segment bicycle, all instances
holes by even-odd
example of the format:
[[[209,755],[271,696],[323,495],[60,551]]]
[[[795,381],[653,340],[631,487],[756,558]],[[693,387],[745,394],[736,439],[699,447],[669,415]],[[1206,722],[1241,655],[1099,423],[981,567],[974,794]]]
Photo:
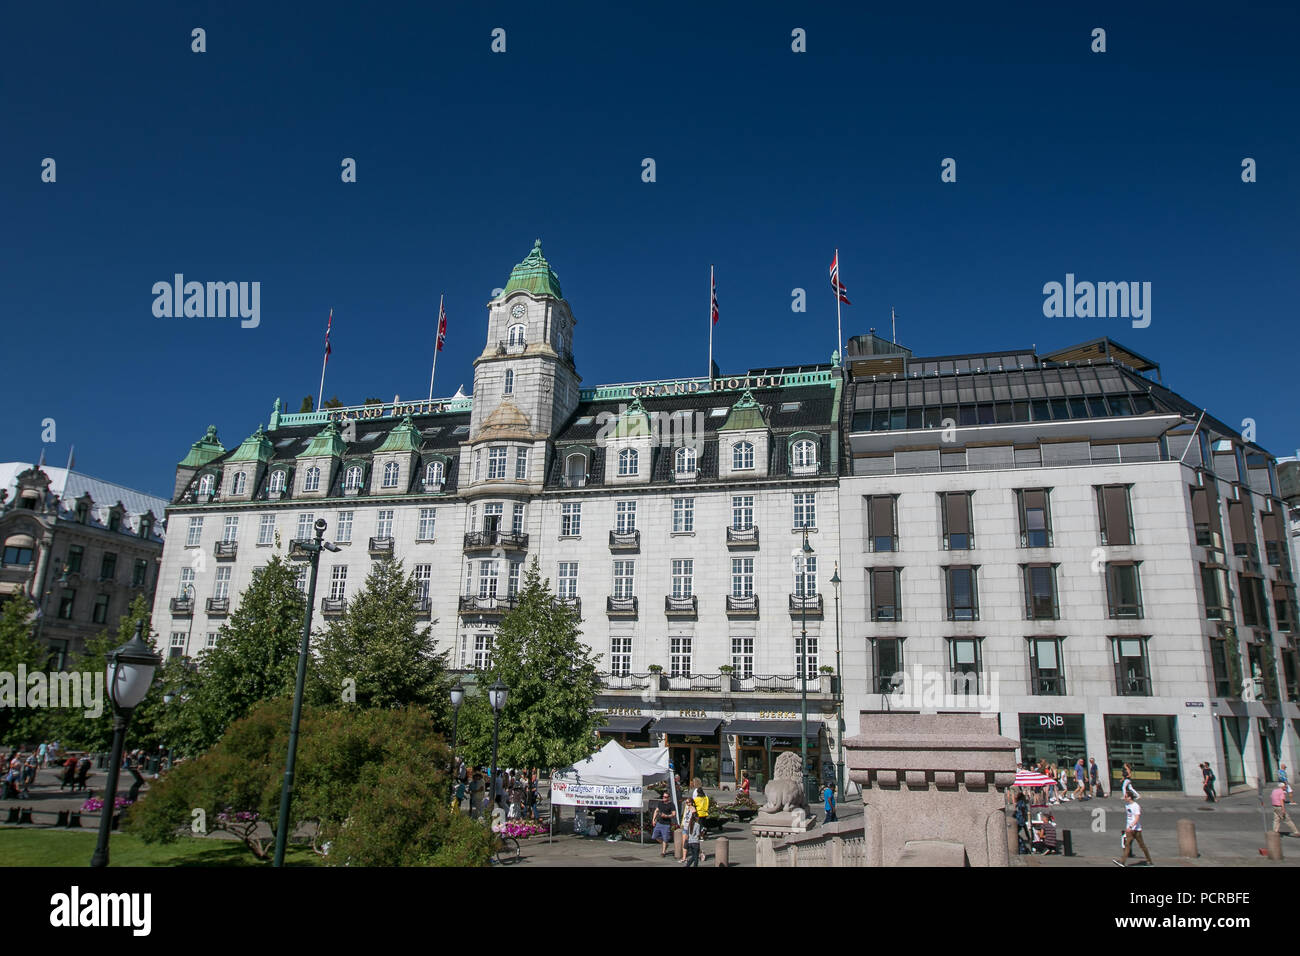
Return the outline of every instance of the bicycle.
[[[512,865],[520,860],[520,848],[518,840],[512,837],[500,836],[497,840],[491,859],[493,863],[500,865]]]

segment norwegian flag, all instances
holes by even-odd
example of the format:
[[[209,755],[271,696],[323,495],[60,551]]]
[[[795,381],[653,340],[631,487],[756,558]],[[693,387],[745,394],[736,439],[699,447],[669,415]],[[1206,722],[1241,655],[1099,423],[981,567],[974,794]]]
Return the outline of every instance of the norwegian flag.
[[[327,324],[327,330],[325,338],[325,351],[324,364],[327,364],[332,348],[330,342],[330,336],[332,325],[332,309],[331,307]]]
[[[713,277],[713,271],[711,266],[711,317],[712,323],[716,325],[719,320],[720,315],[716,289],[716,283]]]
[[[442,351],[445,341],[447,329],[447,318],[441,298],[440,299],[440,310],[437,335],[437,343],[436,347],[438,352]]]
[[[831,286],[837,296],[838,300],[844,304],[852,304],[847,296],[847,288],[841,283],[839,275],[838,252],[836,250],[829,270],[829,274]]]

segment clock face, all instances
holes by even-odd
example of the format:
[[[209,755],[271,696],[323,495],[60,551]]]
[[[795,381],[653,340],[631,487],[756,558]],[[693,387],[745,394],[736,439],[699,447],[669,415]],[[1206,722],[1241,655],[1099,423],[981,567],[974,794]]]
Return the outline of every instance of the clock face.
[[[526,310],[524,304],[518,303],[511,308],[511,316],[517,320],[524,317]]]

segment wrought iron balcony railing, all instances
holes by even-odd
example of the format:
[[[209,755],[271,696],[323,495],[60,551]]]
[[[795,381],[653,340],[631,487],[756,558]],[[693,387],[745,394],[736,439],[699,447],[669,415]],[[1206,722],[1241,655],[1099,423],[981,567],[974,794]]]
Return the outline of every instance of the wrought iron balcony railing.
[[[726,614],[734,616],[758,616],[758,596],[753,594],[740,596],[729,593],[726,597]]]
[[[459,599],[459,610],[464,613],[503,614],[515,608],[518,603],[517,597],[513,595],[504,596],[492,595],[487,596],[471,595],[462,595]]]
[[[343,613],[346,608],[347,598],[334,598],[326,597],[321,599],[321,612],[325,615],[335,615]]]
[[[390,536],[383,537],[369,537],[368,550],[372,556],[391,556],[394,551],[394,539]]]
[[[207,598],[206,605],[207,613],[211,615],[223,615],[229,613],[230,602],[229,598],[214,598]]]
[[[744,527],[727,527],[726,532],[726,542],[729,547],[757,547],[759,543],[759,530],[757,526],[751,525]]]
[[[637,617],[639,608],[636,596],[628,597],[617,597],[609,596],[607,600],[607,615],[616,616]]]
[[[640,531],[636,529],[622,532],[610,530],[609,535],[609,547],[611,551],[640,551]]]
[[[188,615],[193,613],[193,607],[194,603],[192,598],[183,597],[170,599],[170,610],[173,615]]]
[[[463,550],[467,551],[493,548],[498,547],[509,550],[523,550],[527,548],[529,537],[527,533],[514,533],[504,532],[499,531],[479,531],[465,533],[464,537]]]
[[[232,560],[236,558],[238,549],[237,542],[231,541],[217,541],[214,546],[214,555],[219,560]]]
[[[804,595],[789,594],[789,609],[792,615],[804,613],[815,616],[823,614],[823,603],[821,593]]]
[[[695,617],[698,613],[697,597],[693,595],[677,597],[669,595],[665,597],[665,613],[672,617]]]

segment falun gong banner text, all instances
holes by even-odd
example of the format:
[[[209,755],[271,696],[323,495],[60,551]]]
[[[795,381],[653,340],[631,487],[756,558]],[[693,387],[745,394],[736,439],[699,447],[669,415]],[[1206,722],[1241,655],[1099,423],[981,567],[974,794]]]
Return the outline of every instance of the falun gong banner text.
[[[640,809],[643,803],[643,787],[639,785],[597,785],[576,783],[560,780],[552,780],[550,798],[552,803],[585,807],[614,807]]]

